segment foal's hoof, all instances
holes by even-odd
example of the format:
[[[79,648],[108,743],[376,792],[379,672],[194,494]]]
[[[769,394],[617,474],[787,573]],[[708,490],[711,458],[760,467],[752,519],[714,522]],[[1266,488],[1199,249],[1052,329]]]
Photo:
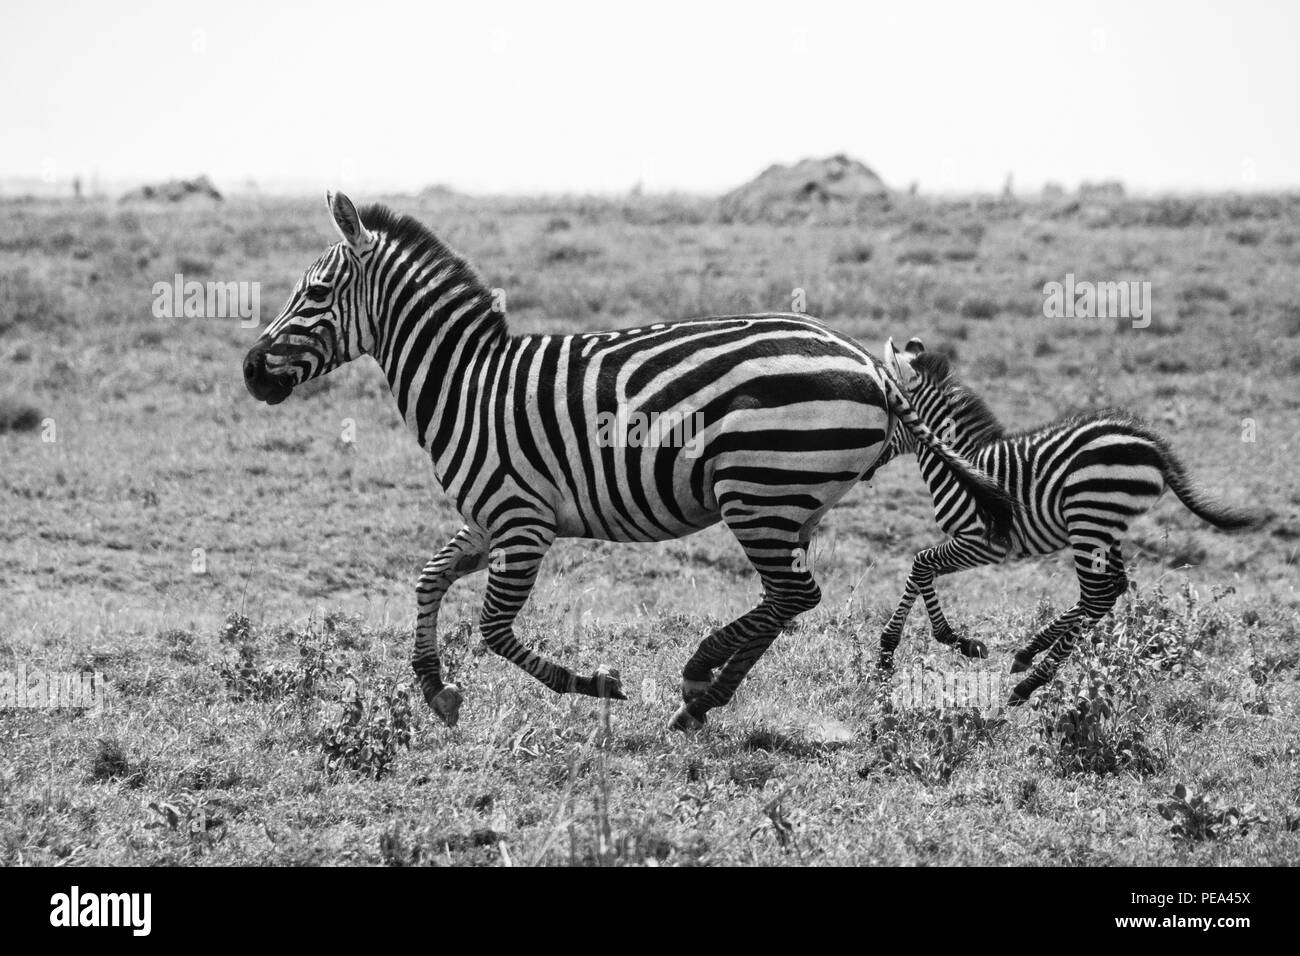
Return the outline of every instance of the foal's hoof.
[[[694,702],[703,696],[712,687],[712,680],[700,681],[690,680],[684,677],[681,682],[681,694],[683,702],[687,704]]]
[[[671,730],[676,730],[688,733],[700,730],[704,726],[705,716],[702,711],[698,716],[691,711],[689,704],[683,703],[678,709],[668,723],[667,727]]]
[[[1025,653],[1024,651],[1019,651],[1014,654],[1010,673],[1019,673],[1028,669],[1033,664],[1033,655]]]
[[[976,639],[966,638],[960,638],[956,643],[957,648],[965,657],[972,658],[984,659],[988,657],[987,649],[984,643]]]
[[[1007,702],[1007,707],[1016,707],[1025,703],[1036,688],[1027,681],[1022,681],[1013,688]]]
[[[449,727],[454,727],[458,722],[460,708],[463,702],[463,696],[455,684],[447,684],[431,697],[426,697],[427,701],[436,715]]]
[[[623,690],[620,673],[617,669],[601,666],[596,671],[593,676],[595,683],[597,697],[619,700],[627,700],[626,695]]]

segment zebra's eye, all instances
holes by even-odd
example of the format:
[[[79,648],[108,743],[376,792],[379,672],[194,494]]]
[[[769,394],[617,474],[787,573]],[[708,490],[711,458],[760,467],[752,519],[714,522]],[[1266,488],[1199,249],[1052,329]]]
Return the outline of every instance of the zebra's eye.
[[[306,294],[313,299],[324,299],[329,295],[330,289],[328,286],[320,284],[312,284],[307,287]]]

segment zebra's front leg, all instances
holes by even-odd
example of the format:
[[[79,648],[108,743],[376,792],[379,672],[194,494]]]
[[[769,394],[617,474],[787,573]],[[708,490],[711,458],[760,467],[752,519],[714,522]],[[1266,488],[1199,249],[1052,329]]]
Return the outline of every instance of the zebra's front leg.
[[[455,683],[446,683],[437,638],[437,623],[441,605],[447,591],[456,580],[486,567],[488,558],[485,535],[480,531],[465,525],[425,566],[417,583],[417,621],[412,666],[427,704],[447,726],[456,726],[463,697]]]
[[[936,576],[998,562],[1005,557],[1007,549],[991,545],[972,537],[956,537],[939,546],[919,552],[914,561],[914,572],[931,624],[933,637],[937,642],[955,647],[963,656],[982,659],[988,656],[986,646],[979,640],[958,635],[944,616],[934,585]]]
[[[920,589],[916,579],[917,567],[914,561],[908,577],[903,595],[881,634],[878,667],[883,673],[892,670],[895,652],[900,642],[904,627]]]
[[[489,578],[480,618],[480,625],[484,641],[490,650],[509,661],[556,693],[574,693],[625,700],[618,672],[599,670],[588,676],[575,675],[571,670],[525,647],[514,636],[513,623],[534,585],[541,561],[554,541],[554,530],[543,526],[512,527],[491,541],[488,553]]]

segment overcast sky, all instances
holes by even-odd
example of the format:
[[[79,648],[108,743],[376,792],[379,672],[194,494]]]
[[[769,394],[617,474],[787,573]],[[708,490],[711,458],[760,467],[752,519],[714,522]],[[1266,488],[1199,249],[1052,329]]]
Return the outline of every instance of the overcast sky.
[[[442,183],[473,192],[612,192],[642,183],[646,190],[720,191],[742,182],[773,162],[845,152],[864,160],[895,188],[917,181],[924,192],[997,191],[1010,172],[1019,191],[1035,190],[1045,181],[1117,178],[1140,191],[1257,189],[1300,186],[1300,2],[1247,0],[1216,3],[1070,2],[762,2],[528,3],[276,2],[148,3],[113,0],[4,0],[0,62],[0,176],[91,177],[113,182],[206,173],[228,188],[248,180],[311,189],[333,184],[358,192]]]

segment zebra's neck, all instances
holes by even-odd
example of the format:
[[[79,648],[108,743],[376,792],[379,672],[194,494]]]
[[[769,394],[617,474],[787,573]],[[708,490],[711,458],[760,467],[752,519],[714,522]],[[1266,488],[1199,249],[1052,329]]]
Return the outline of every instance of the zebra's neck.
[[[977,454],[988,442],[991,436],[983,424],[972,420],[959,409],[946,404],[941,403],[921,415],[923,423],[939,438],[965,458],[973,460]]]
[[[499,355],[507,350],[510,340],[503,312],[492,293],[462,259],[450,252],[405,249],[392,241],[381,240],[372,258],[369,307],[373,327],[374,355],[384,372],[402,417],[437,464],[447,435],[461,432],[460,426],[486,406],[491,384],[480,377],[484,370],[500,370]],[[464,396],[474,396],[475,401],[463,401]]]

